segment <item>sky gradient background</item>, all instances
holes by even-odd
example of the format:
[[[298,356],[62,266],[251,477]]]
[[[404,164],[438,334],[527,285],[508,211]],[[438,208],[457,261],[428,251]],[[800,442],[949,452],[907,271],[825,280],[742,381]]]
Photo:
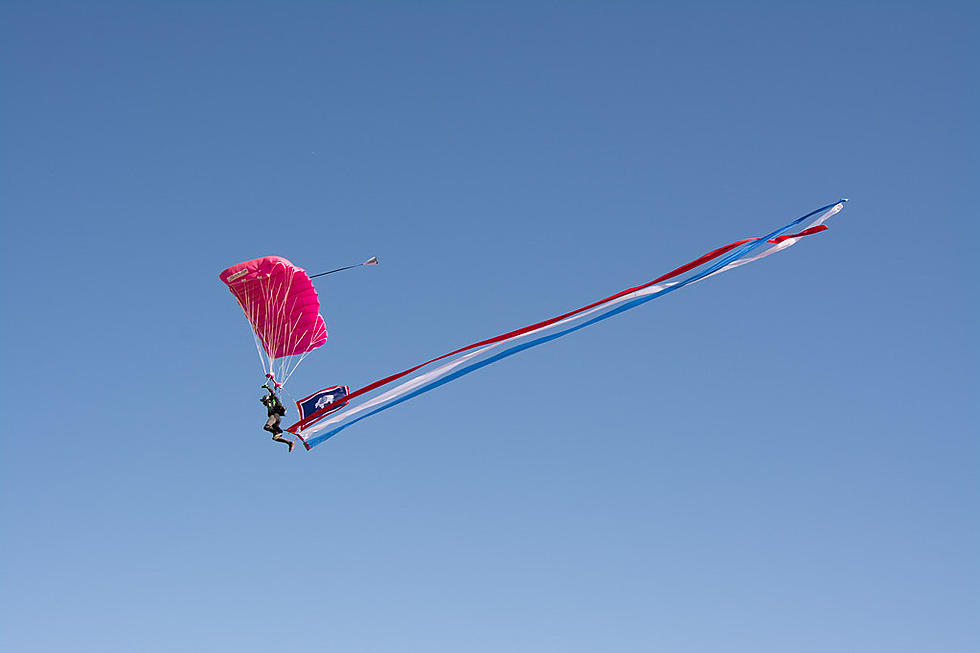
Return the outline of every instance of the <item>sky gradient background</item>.
[[[3,352],[8,368],[0,457],[0,645],[17,652],[298,651],[723,651],[975,651],[980,587],[978,512],[976,219],[977,3],[824,3],[820,6],[612,3],[9,2],[0,9],[2,84]],[[852,200],[827,231],[775,256],[497,364],[359,424],[311,452],[287,453],[261,430],[260,369],[245,321],[217,273],[234,262],[277,253],[314,272],[380,256],[383,265],[334,276],[318,286],[331,338],[289,382],[295,396],[336,382],[357,386],[454,348],[567,310],[657,276],[723,243],[758,235],[842,196]]]

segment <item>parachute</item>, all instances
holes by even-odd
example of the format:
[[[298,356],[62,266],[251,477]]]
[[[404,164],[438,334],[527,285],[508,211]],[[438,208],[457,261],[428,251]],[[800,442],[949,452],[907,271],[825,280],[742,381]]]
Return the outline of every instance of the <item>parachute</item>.
[[[267,256],[234,265],[221,272],[219,276],[236,298],[251,326],[260,360],[267,378],[271,379],[277,387],[282,387],[305,357],[326,342],[328,334],[323,317],[319,314],[319,299],[309,275],[286,259],[278,256]]]

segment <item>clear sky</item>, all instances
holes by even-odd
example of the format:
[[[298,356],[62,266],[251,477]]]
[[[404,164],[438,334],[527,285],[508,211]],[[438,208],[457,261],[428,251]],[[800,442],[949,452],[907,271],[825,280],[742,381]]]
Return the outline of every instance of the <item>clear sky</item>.
[[[3,358],[7,365],[0,467],[0,646],[14,652],[313,651],[540,652],[651,651],[693,652],[976,651],[980,584],[976,219],[978,3],[951,3],[359,2],[60,2],[7,0],[0,10],[0,180]],[[359,424],[314,450],[287,452],[262,432],[261,373],[247,325],[217,273],[235,262],[275,253],[317,272],[379,255],[383,265],[334,276],[318,286],[331,338],[289,382],[294,395],[337,383],[357,386],[463,344],[559,313],[649,279],[724,243],[762,233],[841,196],[852,200],[827,231],[775,256],[504,361]]]

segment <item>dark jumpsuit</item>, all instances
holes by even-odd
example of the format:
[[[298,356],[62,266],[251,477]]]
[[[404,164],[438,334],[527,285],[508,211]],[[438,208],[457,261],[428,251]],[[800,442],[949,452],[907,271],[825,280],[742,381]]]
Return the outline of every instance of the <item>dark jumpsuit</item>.
[[[291,451],[293,443],[289,440],[280,436],[283,432],[279,425],[281,421],[281,417],[285,414],[286,410],[282,403],[274,393],[270,392],[269,394],[263,396],[259,401],[267,408],[268,420],[263,428],[273,434],[272,439],[289,445]]]

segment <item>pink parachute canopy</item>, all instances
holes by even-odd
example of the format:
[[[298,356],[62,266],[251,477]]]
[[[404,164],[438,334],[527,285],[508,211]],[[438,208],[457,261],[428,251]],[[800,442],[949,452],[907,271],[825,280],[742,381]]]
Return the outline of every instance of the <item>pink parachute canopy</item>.
[[[236,297],[262,346],[270,359],[306,353],[323,345],[327,339],[327,332],[323,318],[319,313],[318,295],[305,271],[284,258],[276,256],[267,256],[234,265],[221,272],[219,277]]]

